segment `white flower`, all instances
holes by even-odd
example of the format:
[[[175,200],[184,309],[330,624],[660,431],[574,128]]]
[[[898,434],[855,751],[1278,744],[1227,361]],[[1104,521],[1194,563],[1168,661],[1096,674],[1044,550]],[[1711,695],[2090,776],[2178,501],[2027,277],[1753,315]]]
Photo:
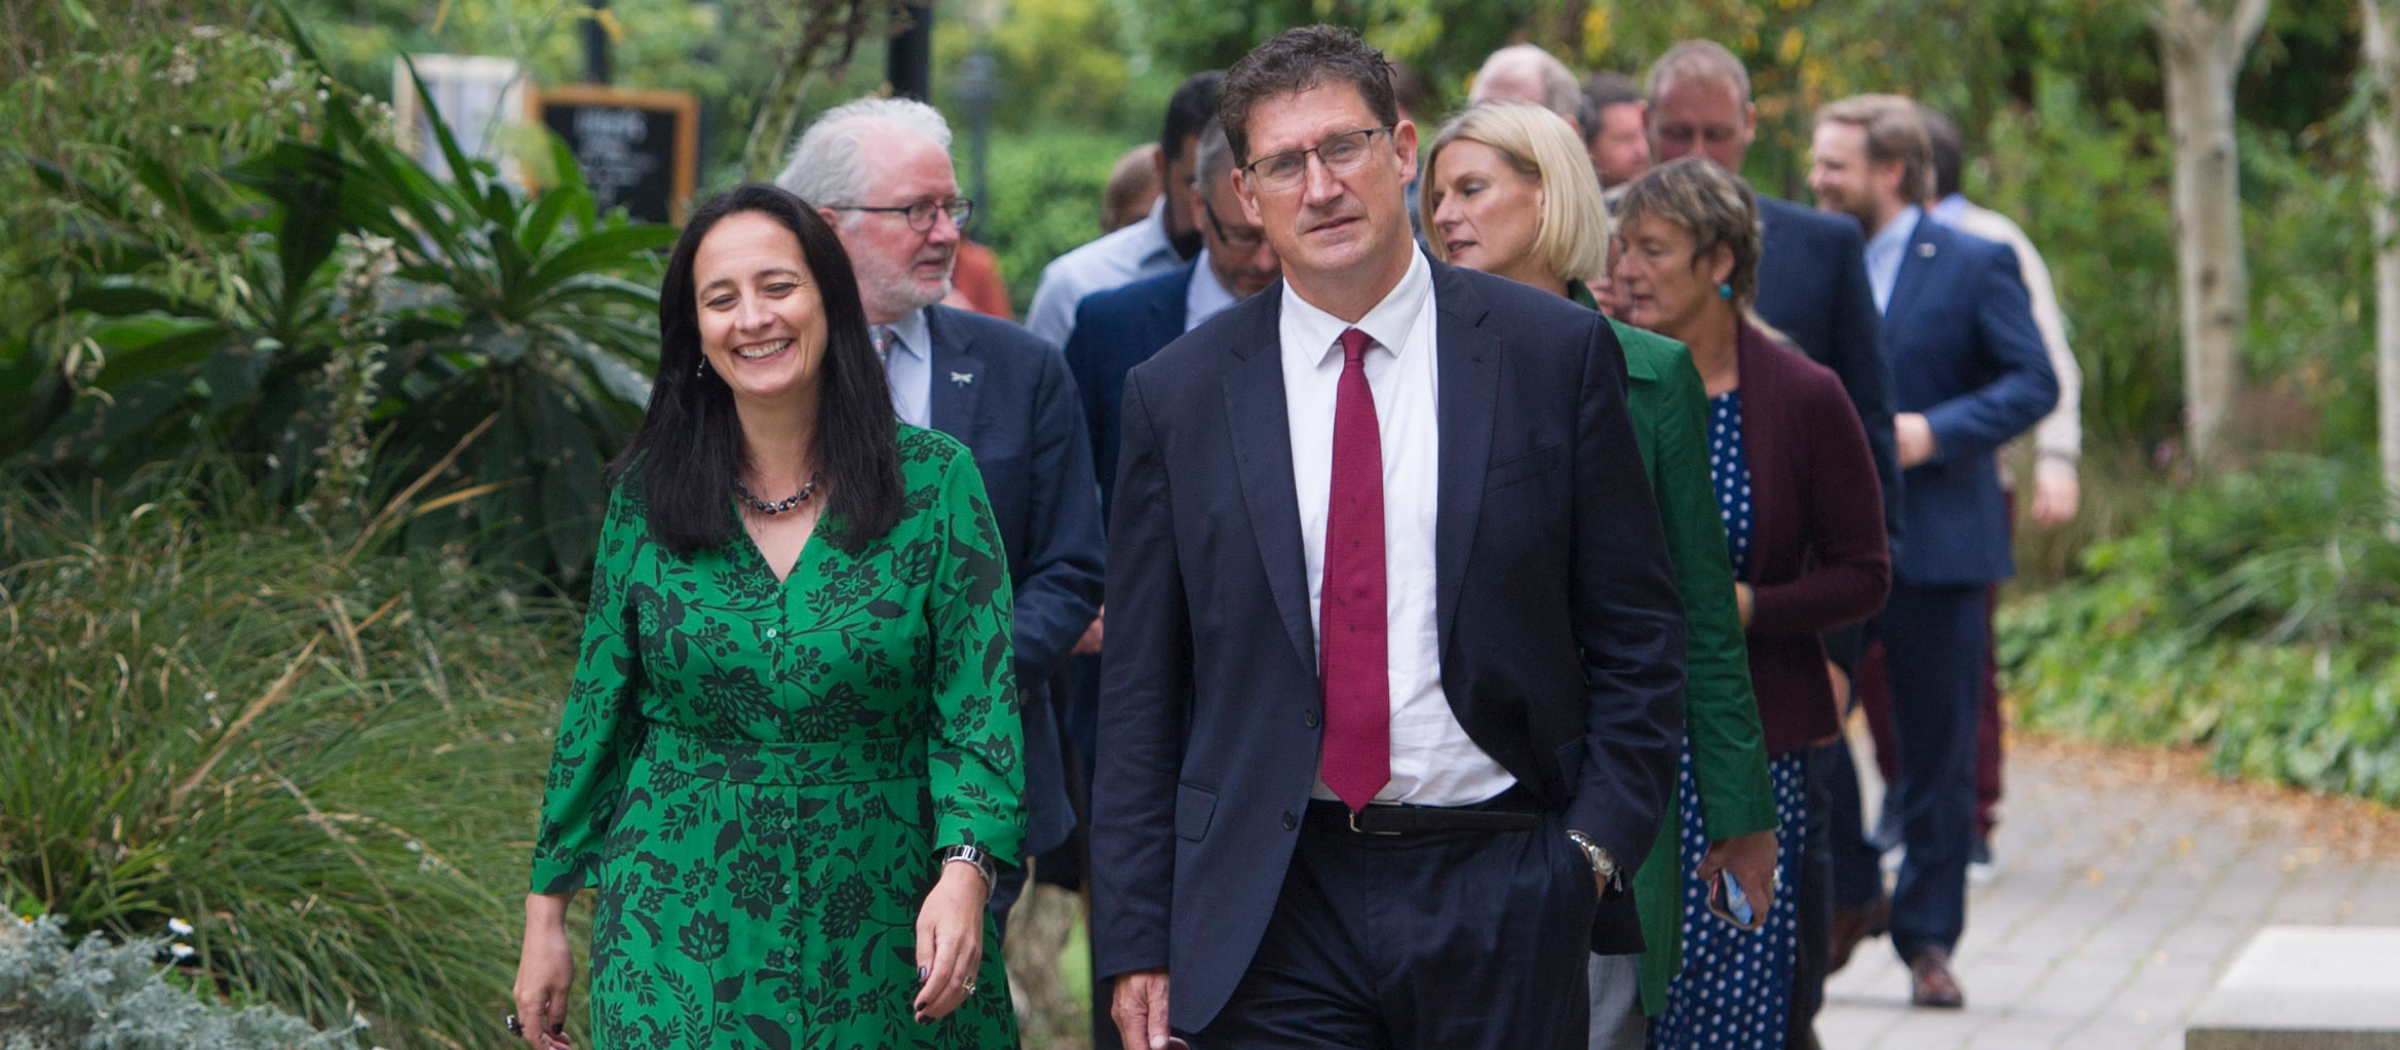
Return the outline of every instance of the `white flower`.
[[[169,946],[169,952],[174,959],[180,961],[191,957],[197,953],[189,944],[178,942]]]
[[[353,1022],[355,1028],[363,1030],[371,1027],[369,1020],[362,1014],[354,1013]]]
[[[188,936],[195,932],[195,928],[187,922],[179,918],[171,918],[168,926],[171,932],[179,936]]]

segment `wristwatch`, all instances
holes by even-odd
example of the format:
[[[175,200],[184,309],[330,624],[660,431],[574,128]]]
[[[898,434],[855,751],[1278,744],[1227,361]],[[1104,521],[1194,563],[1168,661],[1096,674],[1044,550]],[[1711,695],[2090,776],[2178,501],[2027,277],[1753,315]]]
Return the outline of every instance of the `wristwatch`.
[[[989,853],[973,845],[953,845],[941,849],[936,853],[937,870],[944,869],[951,863],[970,863],[984,879],[988,888],[996,885],[996,864]]]
[[[1605,884],[1612,895],[1622,888],[1621,874],[1617,861],[1609,850],[1582,832],[1570,829],[1566,833],[1570,840],[1584,855],[1595,875]]]

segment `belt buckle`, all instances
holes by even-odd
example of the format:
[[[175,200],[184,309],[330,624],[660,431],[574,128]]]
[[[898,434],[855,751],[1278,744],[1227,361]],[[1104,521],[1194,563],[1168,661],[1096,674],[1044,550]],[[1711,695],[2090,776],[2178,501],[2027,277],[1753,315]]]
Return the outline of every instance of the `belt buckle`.
[[[1358,822],[1358,817],[1365,810],[1350,810],[1345,806],[1346,815],[1350,830],[1357,834],[1390,837],[1400,836],[1404,832],[1396,831],[1375,831],[1362,828]],[[1370,802],[1367,806],[1372,807],[1378,804]]]

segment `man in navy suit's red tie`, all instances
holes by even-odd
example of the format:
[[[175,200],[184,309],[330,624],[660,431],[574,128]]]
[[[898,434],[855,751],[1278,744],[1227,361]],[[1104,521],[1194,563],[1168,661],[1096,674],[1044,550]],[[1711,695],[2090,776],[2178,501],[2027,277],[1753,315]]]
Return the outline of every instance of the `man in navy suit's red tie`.
[[[1622,355],[1604,319],[1552,294],[1428,261],[1412,238],[1402,189],[1415,176],[1417,129],[1397,115],[1386,59],[1345,29],[1292,29],[1257,48],[1227,73],[1217,96],[1245,221],[1259,226],[1283,263],[1284,280],[1182,336],[1126,376],[1114,504],[1092,846],[1096,977],[1115,978],[1113,1014],[1128,1046],[1161,1048],[1178,1035],[1205,1047],[1581,1048],[1588,1025],[1587,953],[1640,950],[1623,882],[1655,839],[1681,739],[1682,613],[1626,412]]]

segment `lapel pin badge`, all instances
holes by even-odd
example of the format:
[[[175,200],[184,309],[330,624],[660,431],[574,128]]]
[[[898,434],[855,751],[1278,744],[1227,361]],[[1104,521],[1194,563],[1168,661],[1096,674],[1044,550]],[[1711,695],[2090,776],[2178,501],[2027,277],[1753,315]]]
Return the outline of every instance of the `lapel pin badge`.
[[[954,371],[950,373],[950,380],[955,384],[963,386],[969,384],[973,381],[974,377],[972,373]]]
[[[1923,257],[1931,258],[1936,255],[1937,249],[1935,245],[1931,243],[1920,243],[1918,246],[1918,253]]]

